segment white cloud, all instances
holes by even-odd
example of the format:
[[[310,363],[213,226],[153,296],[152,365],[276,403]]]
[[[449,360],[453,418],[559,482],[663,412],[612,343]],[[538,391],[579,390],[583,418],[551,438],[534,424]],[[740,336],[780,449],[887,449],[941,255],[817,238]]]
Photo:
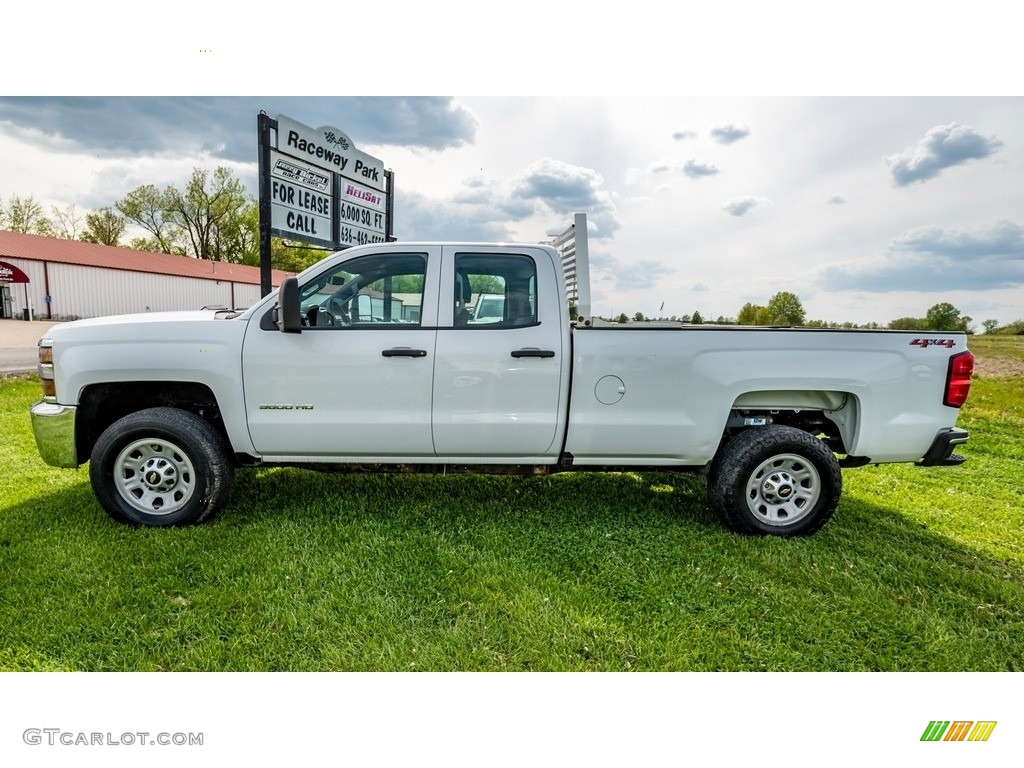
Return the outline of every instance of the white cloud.
[[[1009,259],[1024,260],[1024,227],[1008,220],[1001,220],[992,224],[971,229],[949,228],[934,226],[916,228],[902,233],[894,242],[894,249],[899,251],[925,253],[958,258],[1004,257]]]
[[[965,163],[969,160],[986,158],[1000,149],[1004,144],[995,137],[985,138],[973,128],[955,123],[931,128],[920,141],[898,153],[884,158],[894,183],[898,186],[905,186],[915,182],[924,181],[935,177],[944,169]]]
[[[773,205],[768,198],[747,196],[745,197],[732,198],[722,205],[722,209],[731,215],[741,217],[758,208]]]
[[[714,125],[710,130],[710,135],[716,141],[723,144],[731,144],[744,138],[750,134],[750,130],[746,125],[729,124]]]
[[[828,204],[841,205],[847,202],[845,196],[838,194],[832,194],[825,198],[825,202]]]
[[[985,291],[1024,285],[1024,228],[1013,222],[1002,220],[992,224],[970,229],[931,226],[909,229],[894,239],[885,254],[869,260],[831,266],[821,272],[821,283],[827,290],[863,290],[875,292],[909,291],[932,292],[959,290]]]
[[[616,216],[615,207],[607,190],[603,189],[604,179],[597,171],[550,158],[543,158],[519,173],[513,183],[512,198],[537,201],[553,213],[567,216],[578,211],[587,211],[597,237],[609,237],[621,226]]]
[[[698,178],[715,175],[719,173],[718,169],[713,163],[706,161],[699,161],[695,159],[689,159],[682,165],[682,172],[687,176],[691,178]]]

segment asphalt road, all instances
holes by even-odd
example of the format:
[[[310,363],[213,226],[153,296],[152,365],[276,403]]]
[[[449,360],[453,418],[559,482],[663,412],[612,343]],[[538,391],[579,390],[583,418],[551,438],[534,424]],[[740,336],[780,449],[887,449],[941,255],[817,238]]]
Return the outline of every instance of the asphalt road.
[[[5,319],[0,321],[0,375],[31,372],[35,372],[38,359],[37,345],[40,338],[57,323],[49,321],[29,321]]]

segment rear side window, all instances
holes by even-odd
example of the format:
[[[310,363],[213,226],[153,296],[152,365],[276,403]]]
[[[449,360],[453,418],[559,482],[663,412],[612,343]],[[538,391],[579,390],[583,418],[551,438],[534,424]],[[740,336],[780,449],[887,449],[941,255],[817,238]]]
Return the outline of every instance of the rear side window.
[[[454,324],[456,328],[522,327],[537,324],[536,269],[534,261],[526,256],[461,253],[456,255],[455,265],[454,306]]]

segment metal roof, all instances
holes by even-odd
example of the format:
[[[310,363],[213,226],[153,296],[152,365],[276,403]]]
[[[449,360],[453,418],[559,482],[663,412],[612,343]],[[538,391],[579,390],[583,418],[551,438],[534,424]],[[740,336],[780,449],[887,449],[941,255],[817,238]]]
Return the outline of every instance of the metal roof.
[[[138,272],[260,285],[259,267],[198,259],[170,254],[157,253],[0,230],[0,260],[6,257]],[[272,282],[277,286],[292,273],[273,269]]]

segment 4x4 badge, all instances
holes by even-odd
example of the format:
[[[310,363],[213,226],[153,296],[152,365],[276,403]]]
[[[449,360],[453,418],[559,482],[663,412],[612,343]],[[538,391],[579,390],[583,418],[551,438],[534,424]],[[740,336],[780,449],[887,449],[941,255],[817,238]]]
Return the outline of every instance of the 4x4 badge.
[[[931,346],[943,346],[947,348],[953,348],[956,344],[955,339],[942,339],[920,338],[915,338],[910,343],[911,346],[920,346],[922,349]]]

